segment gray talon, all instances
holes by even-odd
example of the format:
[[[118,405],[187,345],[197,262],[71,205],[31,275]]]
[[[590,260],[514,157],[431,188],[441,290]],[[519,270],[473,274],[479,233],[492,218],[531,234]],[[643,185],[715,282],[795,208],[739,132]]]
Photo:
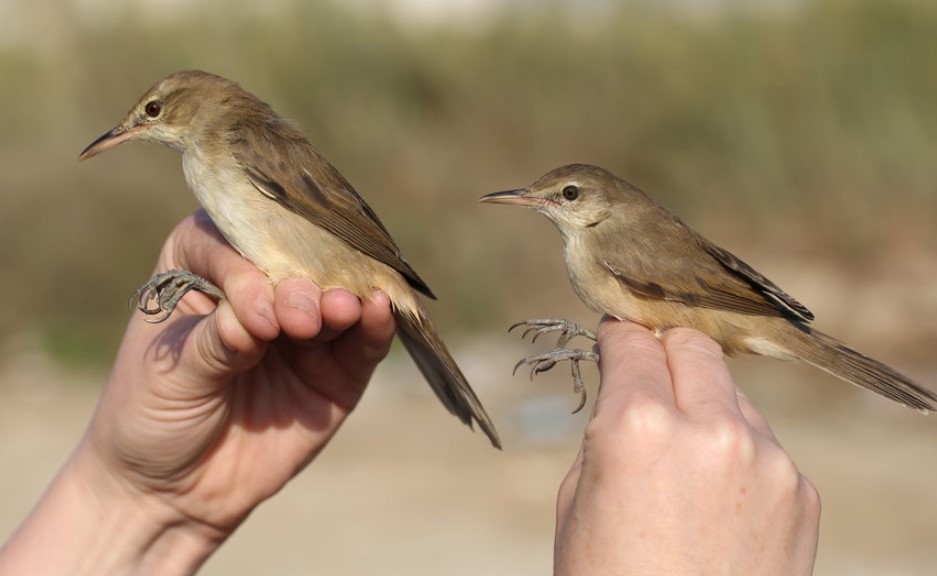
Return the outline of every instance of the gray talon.
[[[219,300],[225,298],[222,290],[207,280],[186,270],[171,270],[153,276],[150,280],[135,290],[131,297],[131,306],[135,304],[137,309],[148,316],[158,316],[154,318],[145,318],[148,323],[159,323],[169,318],[182,298],[191,290],[196,290]]]
[[[556,346],[563,349],[567,343],[574,337],[580,336],[596,341],[596,335],[593,331],[583,328],[577,323],[565,319],[543,318],[538,319],[532,319],[515,323],[509,328],[509,332],[519,327],[523,326],[527,328],[522,334],[522,339],[526,338],[528,334],[533,333],[532,341],[535,342],[541,335],[552,332],[560,332]]]
[[[586,403],[587,395],[582,378],[579,363],[582,361],[599,362],[599,353],[576,349],[559,348],[549,352],[524,358],[516,363],[512,373],[516,373],[517,369],[524,364],[531,366],[530,375],[531,380],[537,374],[552,369],[558,362],[570,361],[572,379],[574,383],[573,390],[580,395],[580,401],[577,407],[571,412],[574,414],[580,411]]]
[[[579,405],[570,413],[575,414],[582,410],[586,403],[587,399],[587,393],[581,377],[579,362],[574,360],[571,364],[571,371],[574,382],[574,392],[579,394],[580,398]],[[595,361],[598,362],[598,354],[592,353],[595,357]]]

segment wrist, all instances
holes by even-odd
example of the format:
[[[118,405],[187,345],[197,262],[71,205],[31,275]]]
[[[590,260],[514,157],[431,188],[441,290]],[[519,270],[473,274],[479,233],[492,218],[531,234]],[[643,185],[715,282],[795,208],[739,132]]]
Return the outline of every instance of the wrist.
[[[158,494],[144,494],[113,474],[91,447],[86,438],[61,470],[34,510],[0,552],[0,572],[7,574],[53,575],[114,574],[193,574],[227,537],[226,533],[187,518],[164,502]]]

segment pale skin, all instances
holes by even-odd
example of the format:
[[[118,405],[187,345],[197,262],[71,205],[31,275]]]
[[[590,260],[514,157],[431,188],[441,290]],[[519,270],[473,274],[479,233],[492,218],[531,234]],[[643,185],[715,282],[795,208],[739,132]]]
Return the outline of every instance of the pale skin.
[[[555,574],[702,575],[811,575],[817,549],[820,506],[818,494],[778,442],[765,419],[733,383],[719,345],[699,332],[681,328],[669,330],[660,339],[636,324],[605,319],[598,330],[602,374],[599,393],[578,456],[559,490],[555,552]]]
[[[225,243],[203,213],[182,223],[169,238],[159,258],[158,269],[188,268],[221,285],[229,298],[218,306],[199,293],[186,296],[169,321],[151,325],[136,313],[128,327],[112,373],[87,432],[36,508],[0,553],[0,574],[192,574],[259,503],[275,493],[321,451],[358,401],[376,365],[387,354],[395,329],[388,298],[380,292],[364,302],[344,290],[323,293],[308,280],[285,280],[274,289],[264,275]]]
[[[200,293],[188,294],[168,321],[148,325],[137,312],[130,322],[110,378],[86,433],[40,501],[0,552],[0,573],[7,575],[192,574],[256,508],[314,459],[358,402],[376,365],[387,353],[395,328],[388,298],[380,291],[364,301],[343,290],[323,292],[308,280],[288,279],[273,288],[264,275],[227,245],[202,213],[180,223],[161,252],[157,269],[187,268],[221,286],[228,298],[218,305]],[[647,330],[630,323],[607,321],[600,326],[602,384],[579,456],[560,489],[557,512],[556,574],[809,574],[815,556],[819,502],[815,492],[774,438],[764,420],[737,391],[713,342],[695,331],[673,330],[659,342]]]

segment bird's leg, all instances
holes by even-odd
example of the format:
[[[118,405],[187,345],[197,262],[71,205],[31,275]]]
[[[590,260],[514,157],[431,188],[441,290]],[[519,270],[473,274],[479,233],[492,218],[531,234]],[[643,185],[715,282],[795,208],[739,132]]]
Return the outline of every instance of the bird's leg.
[[[146,322],[157,323],[164,321],[172,314],[180,300],[191,290],[198,290],[213,298],[220,300],[224,298],[224,292],[209,281],[189,271],[176,269],[157,274],[144,284],[135,290],[131,297],[131,305],[135,304],[138,310],[149,316],[157,316],[153,318],[146,318]]]
[[[569,341],[576,336],[581,336],[596,342],[596,335],[593,331],[583,328],[577,323],[565,319],[543,318],[527,320],[515,323],[507,330],[510,332],[514,329],[522,326],[526,328],[522,334],[522,339],[526,338],[527,334],[534,333],[532,340],[534,343],[541,335],[552,332],[560,332],[557,342],[557,348],[564,348]]]
[[[598,352],[564,348],[559,348],[549,352],[521,359],[514,367],[513,374],[523,363],[532,366],[529,378],[533,379],[534,375],[552,369],[558,362],[569,361],[574,385],[573,390],[580,395],[580,401],[573,413],[579,412],[585,404],[587,395],[580,371],[579,362],[584,361],[599,362],[599,356]]]

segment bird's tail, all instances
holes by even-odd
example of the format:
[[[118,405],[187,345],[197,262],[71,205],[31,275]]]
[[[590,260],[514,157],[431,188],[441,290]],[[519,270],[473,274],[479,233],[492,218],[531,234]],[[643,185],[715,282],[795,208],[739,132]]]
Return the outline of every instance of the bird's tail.
[[[397,308],[394,313],[397,326],[397,335],[444,406],[464,423],[472,427],[474,420],[488,437],[494,447],[501,449],[501,442],[493,424],[481,403],[432,325],[424,315]]]
[[[800,359],[851,383],[858,385],[896,402],[923,412],[933,411],[937,410],[937,393],[919,385],[890,367],[864,355],[850,348],[843,343],[827,335],[808,327],[802,326],[798,330],[794,353]]]

